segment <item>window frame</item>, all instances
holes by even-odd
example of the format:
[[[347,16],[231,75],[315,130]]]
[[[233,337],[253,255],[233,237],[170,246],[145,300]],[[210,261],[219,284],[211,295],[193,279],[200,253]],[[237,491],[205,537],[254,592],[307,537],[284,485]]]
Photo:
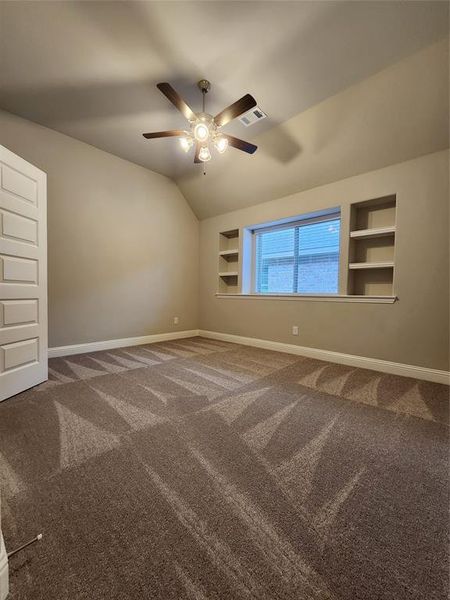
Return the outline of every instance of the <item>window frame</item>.
[[[260,225],[248,228],[252,236],[251,245],[251,294],[259,297],[263,297],[273,295],[291,297],[300,297],[313,295],[334,297],[340,295],[341,256],[342,246],[341,208],[339,207],[318,215],[317,213],[308,213],[300,215],[288,220],[270,223],[264,223]],[[317,292],[316,294],[297,292],[261,292],[257,290],[257,262],[256,251],[257,235],[266,232],[271,232],[306,226],[321,222],[336,220],[337,218],[340,222],[339,233],[339,248],[338,261],[337,288],[337,292]],[[294,278],[296,269],[294,267]]]

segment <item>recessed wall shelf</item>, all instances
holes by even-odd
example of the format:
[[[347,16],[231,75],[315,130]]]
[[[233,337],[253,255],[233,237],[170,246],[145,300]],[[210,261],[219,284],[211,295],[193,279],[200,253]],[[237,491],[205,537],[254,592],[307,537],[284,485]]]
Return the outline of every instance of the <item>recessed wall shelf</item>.
[[[395,234],[395,226],[391,226],[387,227],[382,227],[369,229],[350,231],[350,237],[356,239],[364,239],[380,237],[389,236]]]
[[[240,263],[239,242],[240,238],[238,229],[234,229],[222,232],[219,235],[218,270],[218,293],[225,294],[235,294],[240,292],[239,283],[239,268]]]
[[[349,265],[349,269],[376,269],[391,268],[395,267],[393,262],[365,262],[363,263],[350,263]]]
[[[396,195],[392,195],[355,203],[350,206],[349,256],[347,290],[349,295],[360,296],[394,296],[395,250],[396,226]]]
[[[238,238],[239,234],[239,230],[237,229],[233,229],[231,230],[222,232],[219,234],[225,238],[232,239]]]

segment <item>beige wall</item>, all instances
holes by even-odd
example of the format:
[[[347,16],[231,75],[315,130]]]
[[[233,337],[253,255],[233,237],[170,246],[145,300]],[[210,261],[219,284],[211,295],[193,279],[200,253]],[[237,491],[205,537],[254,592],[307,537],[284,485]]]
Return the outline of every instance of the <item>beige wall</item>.
[[[49,129],[0,111],[0,143],[46,172],[48,176],[48,226],[49,346],[55,346],[197,328],[198,324],[198,221],[174,183],[167,178]],[[179,326],[172,325],[174,315],[180,318]]]
[[[205,220],[200,225],[200,289],[198,285],[198,222],[176,186],[166,178],[80,142],[0,110],[0,143],[48,172],[49,270],[49,328],[50,346],[54,346],[196,328],[266,339],[440,369],[448,369],[448,272],[448,182],[449,156],[447,150]],[[400,300],[393,305],[216,298],[218,231],[225,230],[385,195],[397,193],[397,226],[395,292]],[[290,333],[292,324],[299,325],[300,335],[294,338]],[[173,326],[173,316],[180,316],[180,326]],[[198,318],[198,288],[200,292],[200,322]]]
[[[446,38],[346,89],[275,127],[255,137],[258,125],[249,128],[241,127],[241,133],[237,135],[258,145],[258,151],[251,156],[233,149],[220,156],[215,155],[207,166],[207,177],[202,176],[201,170],[192,169],[177,182],[199,218],[203,219],[281,197],[442,150],[449,148],[449,39]],[[278,90],[280,94],[290,94],[288,87]],[[263,111],[265,99],[260,99]]]
[[[265,339],[437,369],[448,370],[449,328],[449,156],[448,151],[442,151],[279,199],[204,220],[200,224],[200,328],[207,330]],[[399,299],[395,304],[332,303],[324,301],[217,298],[218,232],[336,206],[392,194],[397,193],[395,293]],[[290,332],[293,324],[299,325],[299,337],[293,337]]]

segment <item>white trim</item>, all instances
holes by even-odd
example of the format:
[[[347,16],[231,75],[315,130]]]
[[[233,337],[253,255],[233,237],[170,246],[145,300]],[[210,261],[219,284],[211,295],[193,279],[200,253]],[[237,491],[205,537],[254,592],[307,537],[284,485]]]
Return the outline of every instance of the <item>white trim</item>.
[[[48,348],[48,357],[51,358],[97,351],[139,345],[192,337],[197,337],[199,334],[198,330],[184,330],[186,331],[164,333],[142,336],[101,341],[78,344],[56,347]]]
[[[394,268],[394,261],[388,261],[386,262],[376,262],[350,263],[348,268],[352,270],[365,269],[377,269]]]
[[[3,535],[0,529],[0,600],[6,600],[9,592],[8,559],[4,542]]]
[[[342,302],[365,303],[378,303],[391,304],[399,299],[395,296],[377,296],[355,295],[322,295],[292,294],[245,294],[239,293],[235,294],[229,293],[216,293],[216,297],[221,299],[224,298],[270,300],[292,300],[296,301],[300,300],[313,301]]]
[[[217,332],[202,330],[186,330],[186,331],[157,334],[127,338],[94,342],[49,348],[48,352],[49,358],[117,348],[200,336],[212,339],[256,347],[303,356],[320,360],[362,368],[449,385],[450,381],[450,373],[446,371],[399,363],[378,359],[353,355],[284,343]]]
[[[264,229],[272,229],[280,227],[282,228],[291,226],[307,224],[305,222],[310,222],[316,220],[327,220],[328,218],[332,219],[335,214],[340,217],[341,209],[340,205],[339,206],[323,209],[301,214],[274,220],[246,226],[243,228],[248,230],[252,233],[258,232]]]
[[[356,239],[365,239],[395,235],[396,229],[395,225],[390,226],[374,228],[361,230],[355,230],[350,232],[350,237]]]
[[[274,351],[282,352],[299,355],[320,360],[392,374],[424,380],[449,385],[450,372],[446,371],[399,363],[378,359],[353,355],[284,343],[210,331],[199,330],[199,335],[207,338],[262,348]]]

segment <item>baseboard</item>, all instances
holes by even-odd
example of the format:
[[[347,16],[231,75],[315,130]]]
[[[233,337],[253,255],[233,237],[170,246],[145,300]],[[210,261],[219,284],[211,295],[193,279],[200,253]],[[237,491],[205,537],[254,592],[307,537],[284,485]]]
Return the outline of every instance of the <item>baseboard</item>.
[[[297,345],[235,335],[203,330],[199,330],[199,335],[208,338],[267,349],[275,351],[283,352],[335,363],[393,374],[408,377],[449,385],[450,381],[450,373],[446,371],[399,363],[383,360],[306,347]]]
[[[378,359],[347,354],[331,351],[260,339],[204,330],[187,330],[183,331],[93,342],[49,348],[48,353],[49,358],[71,355],[130,346],[147,344],[199,336],[208,338],[298,355],[325,361],[419,379],[449,385],[450,381],[450,373],[446,371],[399,363]]]
[[[184,330],[186,331],[173,332],[134,337],[101,341],[78,344],[55,347],[48,349],[48,357],[51,358],[77,354],[105,350],[130,346],[147,344],[199,336],[198,330]]]

